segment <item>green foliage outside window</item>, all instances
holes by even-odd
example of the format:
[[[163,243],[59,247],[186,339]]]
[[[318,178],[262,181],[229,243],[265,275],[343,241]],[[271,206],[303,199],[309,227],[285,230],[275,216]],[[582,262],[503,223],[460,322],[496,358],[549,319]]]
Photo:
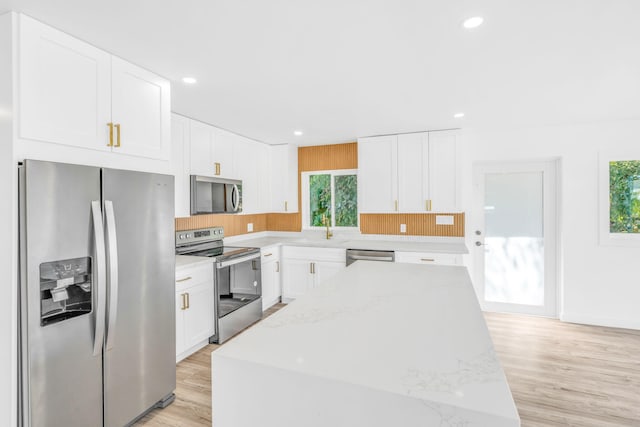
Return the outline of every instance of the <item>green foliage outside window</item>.
[[[334,177],[335,195],[335,213],[336,217],[335,226],[357,227],[358,212],[357,211],[357,175],[340,175]]]
[[[614,161],[609,163],[610,189],[609,187],[610,207],[610,233],[640,233],[640,160],[633,161]]]
[[[357,175],[342,175],[318,174],[316,175],[309,175],[309,199],[310,225],[316,227],[320,227],[324,226],[322,219],[325,215],[327,220],[331,226],[340,227],[357,227],[358,223],[357,198]],[[335,221],[332,221],[332,202],[334,205]],[[332,194],[332,178],[333,180],[333,187],[335,194]]]
[[[331,221],[331,175],[324,174],[322,175],[311,175],[309,179],[310,205],[310,221],[312,226],[323,226],[322,219],[323,215],[326,215],[328,221]]]

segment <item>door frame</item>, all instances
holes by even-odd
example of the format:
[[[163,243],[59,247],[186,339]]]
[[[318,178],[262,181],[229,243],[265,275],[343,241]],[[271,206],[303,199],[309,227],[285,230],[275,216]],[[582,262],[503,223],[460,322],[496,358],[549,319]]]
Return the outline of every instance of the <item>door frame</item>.
[[[474,225],[470,233],[471,241],[472,261],[474,268],[474,283],[482,311],[515,313],[558,318],[561,304],[560,254],[560,158],[554,158],[542,159],[503,161],[479,161],[473,163],[472,171],[473,187],[472,208]],[[545,299],[544,306],[539,306],[484,301],[484,265],[483,246],[476,246],[476,242],[484,243],[485,226],[484,219],[484,174],[492,172],[496,173],[543,172],[543,202],[544,210],[543,214],[544,246],[544,287]],[[482,231],[480,237],[476,233],[477,229]]]

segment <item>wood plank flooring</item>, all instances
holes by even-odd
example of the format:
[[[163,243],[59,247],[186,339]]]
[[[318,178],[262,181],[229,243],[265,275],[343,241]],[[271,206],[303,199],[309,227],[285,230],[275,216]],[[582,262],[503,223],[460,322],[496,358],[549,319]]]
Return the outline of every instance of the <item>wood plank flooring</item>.
[[[524,427],[543,426],[579,426],[584,427],[631,426],[640,427],[640,331],[570,324],[551,319],[508,314],[484,313],[497,352],[506,374]],[[210,354],[218,345],[209,345],[180,363],[177,368],[176,402],[162,410],[154,410],[138,422],[135,426],[211,426],[211,395]],[[265,314],[270,315],[285,305],[279,304]]]

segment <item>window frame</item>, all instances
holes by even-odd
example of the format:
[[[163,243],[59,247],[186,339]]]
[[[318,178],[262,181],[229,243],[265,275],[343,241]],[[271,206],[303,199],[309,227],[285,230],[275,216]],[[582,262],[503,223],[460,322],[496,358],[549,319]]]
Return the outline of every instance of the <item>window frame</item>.
[[[598,158],[599,200],[598,198],[599,210],[599,219],[598,223],[599,231],[599,245],[606,246],[640,247],[640,233],[612,233],[610,230],[610,162],[623,161],[640,161],[640,152],[600,152]]]
[[[357,225],[353,227],[335,226],[335,187],[334,176],[356,175],[356,180],[359,181],[358,173],[358,169],[339,169],[337,170],[327,170],[309,171],[301,172],[301,188],[302,230],[320,230],[325,228],[325,226],[313,226],[309,224],[310,218],[310,212],[309,177],[312,175],[330,175],[331,195],[331,223],[330,227],[337,230],[352,231],[359,231],[360,223],[360,217],[358,189],[356,185],[356,204],[358,208],[357,219]]]

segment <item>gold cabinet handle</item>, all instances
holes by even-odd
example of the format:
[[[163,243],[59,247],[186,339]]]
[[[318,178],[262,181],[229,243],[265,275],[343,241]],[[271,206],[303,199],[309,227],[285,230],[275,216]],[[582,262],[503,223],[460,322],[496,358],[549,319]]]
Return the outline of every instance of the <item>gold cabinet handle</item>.
[[[432,209],[432,200],[428,199],[427,201],[426,199],[426,209],[427,211],[431,211]]]
[[[421,261],[426,262],[433,262],[436,260],[432,258],[421,258]]]
[[[217,162],[215,164],[214,162],[215,168],[215,175],[220,175],[221,173],[221,164]]]
[[[114,126],[116,129],[117,138],[116,142],[115,147],[120,147],[121,145],[121,125],[119,124],[115,124]]]
[[[310,263],[310,274],[313,274],[313,263]]]
[[[276,272],[279,273],[280,271],[280,261],[276,261]]]
[[[190,277],[189,275],[188,277],[181,279],[176,280],[176,283],[184,282],[192,279],[191,275]]]
[[[186,308],[186,303],[185,294],[183,293],[182,292],[181,297],[182,301],[181,310],[185,310]]]
[[[288,211],[288,203],[286,200],[284,203],[284,210],[287,211]]]
[[[398,202],[399,201],[395,200],[395,211],[398,211]]]
[[[263,255],[265,256],[263,257],[268,257],[273,255],[273,253],[268,253]]]
[[[184,294],[186,295],[186,309],[189,309],[190,307],[190,294],[188,293]]]
[[[113,132],[114,124],[110,122],[111,123],[107,123],[107,125],[109,128],[109,142],[106,146],[113,147]]]

